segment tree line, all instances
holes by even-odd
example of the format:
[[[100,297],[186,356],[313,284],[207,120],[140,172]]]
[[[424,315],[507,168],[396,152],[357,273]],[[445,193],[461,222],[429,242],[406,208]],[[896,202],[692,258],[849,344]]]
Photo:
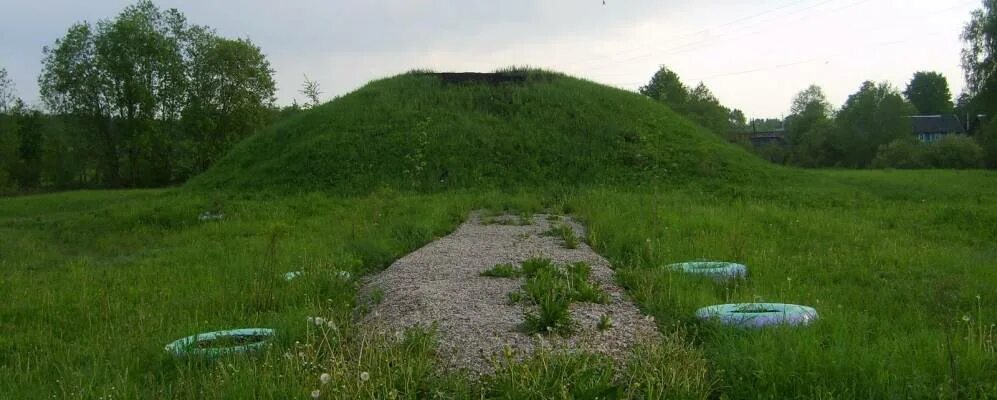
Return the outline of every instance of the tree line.
[[[997,0],[984,0],[982,8],[974,12],[962,35],[965,46],[962,53],[962,62],[968,86],[965,92],[954,103],[946,78],[938,72],[923,71],[915,73],[903,92],[886,82],[865,81],[838,110],[831,106],[820,86],[812,85],[795,95],[786,119],[746,120],[742,111],[723,106],[702,82],[692,89],[683,85],[677,74],[665,67],[656,72],[647,84],[639,89],[640,93],[666,104],[676,112],[733,142],[740,144],[772,162],[807,167],[887,168],[997,168],[997,59]],[[962,124],[968,125],[970,135],[946,135],[935,143],[921,143],[912,132],[912,115],[957,115]],[[787,145],[751,145],[748,134],[755,131],[781,131]]]
[[[5,70],[0,69],[0,190],[30,190],[44,186],[55,188],[96,187],[152,187],[178,183],[206,169],[238,141],[269,123],[275,114],[273,70],[260,48],[247,39],[220,38],[210,27],[189,24],[183,14],[174,9],[161,10],[148,0],[143,0],[124,9],[116,18],[91,24],[83,22],[72,25],[63,37],[43,50],[43,70],[38,80],[45,112],[29,106],[14,95],[14,87]]]

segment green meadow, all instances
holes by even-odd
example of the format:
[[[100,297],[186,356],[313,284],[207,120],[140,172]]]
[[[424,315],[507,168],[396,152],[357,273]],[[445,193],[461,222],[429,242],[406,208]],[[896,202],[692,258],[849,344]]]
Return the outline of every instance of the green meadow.
[[[992,398],[997,391],[997,359],[993,344],[997,299],[997,175],[986,172],[914,171],[799,171],[800,179],[773,185],[630,189],[619,187],[580,188],[568,191],[458,191],[425,195],[384,190],[353,198],[326,194],[264,195],[176,190],[90,191],[0,199],[0,303],[0,386],[9,398],[303,398],[316,388],[331,398],[480,398],[622,397],[741,398]],[[382,336],[356,328],[358,279],[454,228],[473,209],[571,213],[590,227],[586,241],[612,261],[620,280],[643,309],[654,316],[666,338],[657,347],[636,351],[629,369],[591,355],[540,355],[523,363],[505,363],[497,376],[477,381],[457,373],[441,374],[434,369],[432,332],[408,332],[403,338]],[[821,319],[810,327],[746,331],[697,322],[692,316],[696,308],[717,303],[761,300],[807,304],[817,308]],[[279,332],[272,347],[254,357],[234,356],[211,361],[173,359],[162,348],[172,340],[199,332],[245,326],[274,328]],[[666,263],[693,259],[737,260],[749,266],[749,279],[728,284],[688,277],[660,268]],[[309,315],[334,320],[335,329],[307,324]],[[206,210],[225,213],[222,220],[200,221],[197,215]],[[283,272],[305,271],[299,279],[284,281]],[[333,381],[323,385],[318,377],[329,372]]]

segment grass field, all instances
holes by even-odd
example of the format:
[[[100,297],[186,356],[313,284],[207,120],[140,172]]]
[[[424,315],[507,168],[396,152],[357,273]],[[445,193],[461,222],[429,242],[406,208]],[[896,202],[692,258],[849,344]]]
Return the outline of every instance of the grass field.
[[[324,194],[260,195],[185,190],[95,191],[0,199],[0,398],[304,398],[317,388],[323,398],[561,398],[565,397],[708,398],[997,398],[997,358],[993,344],[997,309],[997,173],[973,171],[800,171],[795,179],[770,184],[624,188],[595,187],[559,192],[454,191],[436,194],[407,194],[384,190],[360,197],[338,197]],[[523,363],[505,363],[496,376],[479,381],[434,372],[431,331],[383,337],[355,328],[357,279],[455,227],[470,210],[480,208],[568,212],[589,225],[588,242],[612,261],[620,279],[644,310],[655,316],[666,338],[658,345],[639,349],[625,370],[597,357],[542,354]],[[726,302],[756,300],[798,303],[817,307],[822,319],[810,328],[743,331],[699,323],[691,317],[697,307]],[[231,357],[212,362],[176,361],[162,347],[174,339],[204,331],[255,326],[275,328],[279,333],[274,346],[257,357]],[[726,259],[749,265],[749,279],[725,286],[668,272],[660,264],[694,259]],[[210,210],[225,213],[219,221],[198,221],[199,213]],[[335,328],[306,323],[308,316],[330,319]],[[301,278],[286,282],[283,272],[305,270]],[[331,374],[328,384],[318,382],[323,371]]]

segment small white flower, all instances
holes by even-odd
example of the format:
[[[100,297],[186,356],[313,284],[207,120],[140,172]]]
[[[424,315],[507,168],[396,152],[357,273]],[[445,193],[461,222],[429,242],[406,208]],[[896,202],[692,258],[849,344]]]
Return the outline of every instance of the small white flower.
[[[321,394],[320,390],[316,389],[311,392],[311,396],[314,400],[315,399],[319,398]]]
[[[321,326],[325,324],[326,322],[327,321],[323,318],[319,317],[315,317],[314,320],[315,325],[317,326]]]
[[[328,321],[327,322],[327,327],[332,330],[336,330],[338,329],[334,321],[330,320]]]
[[[370,376],[368,372],[364,371],[365,372],[361,372],[360,376],[360,380],[363,381],[368,381],[370,378]]]
[[[312,324],[316,323],[315,322],[315,317],[312,317],[310,316],[306,318],[307,323]]]
[[[968,315],[964,315],[962,318],[963,321],[968,322],[970,321],[970,316]]]
[[[324,385],[328,383],[331,379],[331,375],[327,373],[322,373],[319,378],[320,382]]]
[[[978,300],[981,300],[981,296],[979,294],[974,297]]]

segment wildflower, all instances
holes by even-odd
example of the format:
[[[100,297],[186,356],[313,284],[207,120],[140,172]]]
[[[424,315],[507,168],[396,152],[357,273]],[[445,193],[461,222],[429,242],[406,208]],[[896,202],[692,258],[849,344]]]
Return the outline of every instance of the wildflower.
[[[978,301],[981,300],[981,297],[978,293],[975,297]]]
[[[364,381],[368,381],[370,377],[369,373],[366,371],[360,373],[360,380],[366,382]]]
[[[322,373],[319,378],[320,382],[324,385],[328,383],[331,379],[331,375],[327,373]]]
[[[320,390],[316,389],[311,392],[311,396],[314,400],[315,399],[319,398],[321,394]]]
[[[314,324],[315,322],[315,317],[310,316],[306,318],[307,323],[310,324]]]
[[[964,315],[962,318],[963,321],[965,322],[969,322],[970,320],[970,316],[968,315]]]
[[[327,327],[332,330],[336,330],[338,329],[334,321],[330,320],[328,321],[327,322]]]

